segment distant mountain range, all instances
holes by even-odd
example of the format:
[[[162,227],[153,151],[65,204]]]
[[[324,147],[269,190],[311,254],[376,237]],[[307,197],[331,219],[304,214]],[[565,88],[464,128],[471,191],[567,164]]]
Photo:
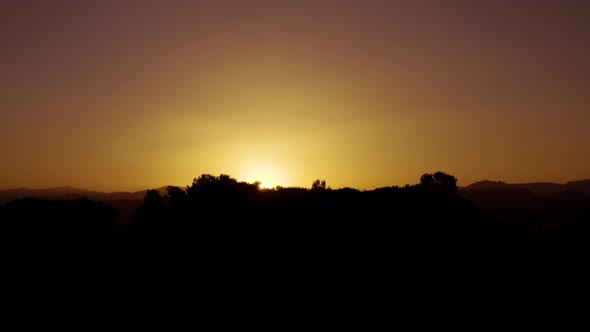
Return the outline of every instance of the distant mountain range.
[[[145,196],[146,190],[134,192],[103,192],[93,191],[66,186],[53,188],[37,189],[20,188],[0,190],[0,204],[15,199],[33,197],[45,199],[72,199],[85,198],[98,201],[136,200],[141,200]],[[166,191],[167,186],[156,189],[162,194],[166,194],[167,190]]]
[[[472,202],[480,211],[481,217],[485,220],[512,222],[529,222],[534,221],[535,227],[541,230],[554,228],[571,229],[578,227],[587,227],[582,225],[590,225],[590,179],[563,184],[542,182],[510,184],[498,181],[480,181],[460,189],[459,194],[467,200]]]
[[[545,182],[524,183],[510,184],[499,181],[489,181],[487,180],[474,183],[460,189],[463,191],[470,190],[510,189],[525,189],[536,195],[551,195],[563,192],[574,191],[584,192],[590,194],[590,179],[587,180],[575,181],[564,184]]]

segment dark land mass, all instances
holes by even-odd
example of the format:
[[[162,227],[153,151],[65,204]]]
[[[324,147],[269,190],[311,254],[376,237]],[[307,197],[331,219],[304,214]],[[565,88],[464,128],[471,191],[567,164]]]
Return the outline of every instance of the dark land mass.
[[[21,188],[0,190],[0,205],[14,199],[31,198],[31,197],[52,200],[67,200],[80,199],[82,198],[91,200],[102,201],[143,200],[146,190],[134,192],[103,192],[93,191],[66,186],[54,188],[36,189]],[[162,195],[166,194],[166,187],[156,188]]]
[[[105,194],[79,191],[74,198],[64,187],[59,196],[11,199],[0,207],[1,243],[6,285],[40,286],[149,287],[429,287],[578,287],[587,285],[590,275],[584,263],[590,246],[590,194],[586,191],[588,180],[558,186],[566,190],[554,191],[555,184],[508,185],[501,183],[480,182],[459,190],[452,175],[439,172],[424,175],[416,185],[361,191],[352,188],[330,189],[324,181],[314,181],[312,188],[290,188],[260,189],[258,184],[240,182],[226,175],[202,175],[185,188],[175,187],[141,192],[141,201],[132,193]]]
[[[459,190],[459,195],[477,206],[483,219],[489,222],[502,223],[521,223],[533,225],[538,230],[548,230],[572,232],[583,226],[588,217],[587,211],[590,206],[590,180],[583,180],[564,184],[548,183],[507,184],[502,182],[483,181],[472,184]]]
[[[500,181],[490,181],[486,180],[474,183],[461,189],[465,190],[476,190],[499,189],[521,189],[528,190],[537,195],[546,195],[555,194],[566,191],[578,191],[590,194],[590,178],[589,180],[575,181],[564,184],[545,182],[510,184]]]

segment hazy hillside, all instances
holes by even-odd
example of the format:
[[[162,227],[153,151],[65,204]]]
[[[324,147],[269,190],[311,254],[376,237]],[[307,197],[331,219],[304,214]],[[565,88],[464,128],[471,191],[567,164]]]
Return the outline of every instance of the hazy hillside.
[[[537,195],[548,195],[555,194],[566,191],[581,191],[590,194],[590,180],[586,180],[570,182],[563,184],[547,182],[522,183],[510,184],[500,181],[493,181],[486,180],[474,183],[462,188],[462,190],[512,189],[523,189],[528,190]]]
[[[590,179],[587,180],[577,181],[575,181],[566,183],[565,187],[569,190],[582,191],[588,193],[590,193]]]
[[[63,187],[36,189],[21,188],[0,190],[0,205],[14,199],[19,199],[31,197],[47,199],[68,199],[87,198],[92,200],[101,201],[139,200],[142,200],[145,195],[146,190],[135,192],[115,192],[109,193],[93,191],[66,186]],[[167,186],[156,189],[162,194],[165,194]]]
[[[502,182],[486,181],[477,182],[461,189],[459,193],[463,198],[474,203],[478,208],[484,220],[495,221],[524,222],[534,224],[537,229],[552,229],[558,227],[562,229],[569,229],[583,227],[590,223],[590,181],[586,180],[564,184],[550,183],[537,183],[507,184]]]

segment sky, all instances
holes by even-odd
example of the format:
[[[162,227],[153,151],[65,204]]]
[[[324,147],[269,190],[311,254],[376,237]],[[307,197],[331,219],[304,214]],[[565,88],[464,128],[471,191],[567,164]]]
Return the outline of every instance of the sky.
[[[264,186],[310,186],[315,179],[325,179],[332,188],[349,187],[362,189],[418,183],[421,174],[442,171],[457,176],[460,186],[484,179],[511,182],[553,181],[562,182],[590,178],[590,1],[492,0],[335,1],[309,0],[288,1],[74,0],[0,0],[0,188],[28,187],[37,188],[67,185],[105,191],[139,190],[167,185],[186,186],[201,174],[228,174],[241,181],[261,181]]]

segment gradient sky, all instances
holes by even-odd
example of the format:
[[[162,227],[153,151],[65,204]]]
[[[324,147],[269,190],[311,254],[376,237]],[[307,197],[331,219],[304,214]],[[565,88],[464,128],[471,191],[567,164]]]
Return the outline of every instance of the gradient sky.
[[[242,1],[0,0],[0,187],[46,187],[68,185],[100,190],[138,190],[170,184],[185,186],[202,173],[227,174],[245,181],[261,180],[265,185],[310,186],[315,178],[326,179],[329,186],[367,189],[418,182],[421,174],[440,170],[457,176],[460,186],[484,179],[512,182],[547,181],[563,182],[590,177],[590,1],[499,0],[329,1]]]

